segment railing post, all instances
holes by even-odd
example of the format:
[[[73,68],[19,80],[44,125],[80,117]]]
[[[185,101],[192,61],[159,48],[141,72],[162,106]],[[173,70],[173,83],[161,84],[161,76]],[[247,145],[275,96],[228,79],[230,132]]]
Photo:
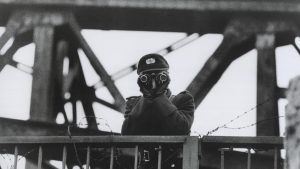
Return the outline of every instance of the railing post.
[[[199,143],[198,137],[193,137],[189,136],[185,138],[187,139],[186,140],[183,145],[183,169],[199,169],[198,149],[198,141]]]
[[[63,151],[62,164],[62,169],[65,169],[66,163],[67,153],[67,149],[65,144],[63,147]]]
[[[157,169],[161,169],[162,161],[162,147],[163,146],[159,145],[158,150],[158,165]]]
[[[276,146],[274,149],[274,169],[275,169],[279,168],[277,167],[278,161],[278,149]]]
[[[251,150],[249,147],[247,153],[248,153],[247,164],[247,169],[251,169]]]
[[[89,169],[90,165],[90,146],[88,146],[87,149],[87,154],[86,165],[86,169]]]
[[[114,165],[114,146],[111,147],[110,161],[110,169],[113,169]]]
[[[38,169],[41,169],[42,167],[42,162],[43,152],[41,144],[39,147],[38,160]]]
[[[138,145],[136,145],[135,148],[135,154],[134,165],[134,169],[137,169],[138,163]]]
[[[15,145],[14,156],[14,169],[17,169],[18,157],[18,149],[17,145]]]
[[[224,166],[225,161],[224,156],[224,151],[225,150],[221,149],[221,162],[220,166],[221,164],[221,169],[222,169],[226,168]]]

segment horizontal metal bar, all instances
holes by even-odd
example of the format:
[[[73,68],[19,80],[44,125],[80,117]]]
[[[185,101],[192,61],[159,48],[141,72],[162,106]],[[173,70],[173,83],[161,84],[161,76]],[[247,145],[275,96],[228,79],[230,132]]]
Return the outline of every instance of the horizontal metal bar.
[[[204,147],[210,145],[215,147],[216,145],[216,148],[225,147],[232,147],[236,148],[243,147],[252,148],[264,146],[266,148],[272,148],[276,147],[281,148],[283,147],[283,137],[269,136],[248,137],[241,137],[221,136],[204,136],[202,139],[202,143]]]
[[[197,137],[193,136],[92,136],[94,137],[86,136],[73,136],[71,140],[68,136],[33,136],[29,137],[25,136],[0,136],[0,144],[33,144],[37,143],[41,144],[45,144],[66,143],[64,144],[73,143],[99,143],[106,144],[110,143],[123,144],[129,144],[131,145],[147,143],[168,144],[177,144],[184,143],[188,137]],[[248,137],[241,137],[219,136],[204,136],[201,141],[204,147],[209,146],[213,146],[216,148],[229,147],[233,147],[237,148],[242,147],[246,147],[253,148],[261,146],[282,148],[283,144],[283,138],[281,137],[270,136]]]
[[[265,12],[276,11],[280,12],[284,11],[295,12],[299,12],[299,3],[295,3],[295,1],[287,0],[283,2],[279,1],[246,1],[218,0],[204,1],[206,0],[176,0],[178,1],[168,0],[159,1],[151,0],[113,0],[115,1],[107,0],[79,0],[75,1],[71,0],[28,0],[24,1],[14,0],[0,0],[0,5],[34,5],[51,6],[55,6],[59,5],[67,7],[102,7],[111,7],[144,8],[167,9],[174,9],[181,10],[179,9],[199,10],[203,11],[210,10],[236,11],[267,11]]]
[[[48,144],[61,143],[181,143],[185,142],[185,141],[188,136],[91,136],[72,136],[72,140],[67,136],[33,136],[29,137],[25,136],[6,136],[4,137],[0,137],[0,144],[33,144],[37,143],[44,144],[50,143]]]

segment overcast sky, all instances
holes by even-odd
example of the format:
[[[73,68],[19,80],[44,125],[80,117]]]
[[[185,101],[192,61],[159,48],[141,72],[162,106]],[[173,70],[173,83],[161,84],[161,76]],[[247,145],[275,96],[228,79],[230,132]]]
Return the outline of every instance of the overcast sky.
[[[232,63],[215,86],[210,92],[196,111],[192,134],[205,134],[219,125],[226,123],[240,114],[249,111],[246,115],[228,125],[230,127],[237,127],[246,126],[255,122],[256,118],[256,110],[250,111],[256,104],[256,65],[257,55],[256,50],[252,50]],[[140,32],[128,31],[106,31],[84,30],[82,32],[95,53],[108,72],[112,74],[124,68],[137,62],[142,55],[158,51],[178,40],[184,37],[185,33]],[[222,40],[224,36],[217,34],[208,34],[202,36],[198,39],[190,44],[166,56],[166,58],[170,65],[170,73],[171,79],[170,88],[174,95],[186,89],[188,85],[199,71],[207,59],[211,56]],[[27,120],[29,117],[29,111],[32,76],[10,66],[6,66],[0,74],[0,116],[3,117]],[[287,88],[289,79],[294,77],[300,74],[300,56],[292,46],[284,46],[276,49],[277,70],[278,86]],[[123,119],[122,115],[102,105],[96,103],[92,105],[96,111],[96,116],[105,120],[100,121],[101,124],[100,129],[109,130],[107,126],[106,121],[113,131],[120,132]],[[136,71],[115,82],[121,92],[126,97],[137,95],[141,95],[137,84],[136,83],[137,76]],[[14,57],[15,60],[29,66],[33,66],[34,44],[31,44],[18,51]],[[81,60],[84,66],[84,72],[88,85],[92,85],[98,82],[99,78],[92,69],[82,52],[80,50]],[[255,127],[250,127],[245,129],[237,130],[221,129],[212,135],[255,136]],[[111,102],[111,97],[105,88],[99,88],[96,95]],[[284,115],[284,106],[287,102],[282,99],[279,101],[280,115]],[[283,132],[285,119],[281,118],[281,135]],[[79,119],[83,118],[83,114],[79,113]],[[66,105],[67,111],[68,111],[70,105]],[[0,34],[5,30],[2,27]],[[80,110],[80,103],[78,107]]]

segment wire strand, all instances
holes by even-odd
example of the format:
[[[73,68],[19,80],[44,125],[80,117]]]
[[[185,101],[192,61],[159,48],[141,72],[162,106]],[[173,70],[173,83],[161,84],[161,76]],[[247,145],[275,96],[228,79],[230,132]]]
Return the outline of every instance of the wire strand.
[[[258,122],[250,124],[251,125],[248,125],[240,127],[231,127],[225,126],[222,128],[229,129],[242,129],[254,126],[260,123],[267,121],[269,121],[285,117],[286,116],[274,116],[274,117],[258,121]]]
[[[212,130],[208,131],[206,135],[207,136],[212,134],[219,130],[219,129],[227,127],[227,125],[231,124],[231,123],[247,114],[252,111],[265,104],[271,101],[273,99],[269,98],[264,101],[258,104],[247,111],[244,112],[238,115],[234,118],[229,121],[228,122],[218,126]]]

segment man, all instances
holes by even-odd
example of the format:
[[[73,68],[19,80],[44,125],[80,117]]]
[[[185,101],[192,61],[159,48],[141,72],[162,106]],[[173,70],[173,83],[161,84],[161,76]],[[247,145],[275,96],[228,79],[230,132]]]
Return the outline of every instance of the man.
[[[170,81],[168,70],[169,70],[169,66],[166,60],[161,55],[155,54],[149,54],[142,57],[139,61],[137,71],[139,77],[137,81],[143,96],[138,96],[127,98],[126,106],[125,119],[123,123],[122,130],[122,135],[188,135],[194,118],[194,101],[192,95],[186,91],[182,92],[175,96],[171,94],[170,90],[168,88]],[[149,157],[153,156],[153,151],[148,148],[145,148],[149,154],[142,153],[143,158],[149,161]],[[144,168],[152,168],[150,162],[148,167],[141,167]]]

